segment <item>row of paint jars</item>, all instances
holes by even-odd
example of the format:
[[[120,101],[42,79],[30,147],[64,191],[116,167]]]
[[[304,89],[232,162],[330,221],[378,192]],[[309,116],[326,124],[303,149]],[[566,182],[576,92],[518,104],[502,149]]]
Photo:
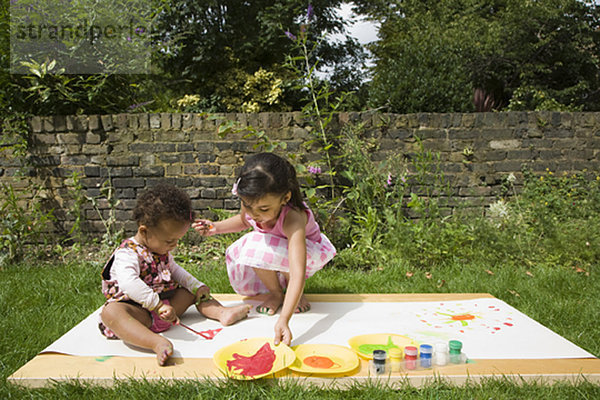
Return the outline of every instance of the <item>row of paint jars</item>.
[[[457,340],[452,340],[447,343],[436,343],[434,353],[434,346],[427,344],[421,344],[417,350],[417,346],[406,346],[404,349],[404,357],[401,349],[396,347],[389,349],[389,362],[387,358],[387,352],[383,350],[375,350],[373,353],[373,360],[371,369],[373,373],[378,375],[390,372],[398,372],[402,370],[411,370],[430,369],[436,366],[444,366],[448,364],[460,364],[466,362],[466,356],[462,351],[462,343]]]

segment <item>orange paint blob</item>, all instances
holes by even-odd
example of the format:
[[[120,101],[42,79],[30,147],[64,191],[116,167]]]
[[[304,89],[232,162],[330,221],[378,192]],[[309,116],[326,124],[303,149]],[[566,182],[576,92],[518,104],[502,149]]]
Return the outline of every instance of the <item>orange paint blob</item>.
[[[313,368],[325,369],[329,369],[338,364],[336,364],[330,359],[326,357],[320,356],[311,356],[304,359],[303,362],[306,365]]]
[[[461,315],[454,315],[450,318],[453,320],[460,321],[468,320],[472,320],[476,317],[470,314],[463,314]]]

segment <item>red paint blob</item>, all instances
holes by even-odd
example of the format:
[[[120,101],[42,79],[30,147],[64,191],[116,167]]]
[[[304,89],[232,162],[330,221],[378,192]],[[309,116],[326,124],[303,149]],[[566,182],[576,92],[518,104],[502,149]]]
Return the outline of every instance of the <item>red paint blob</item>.
[[[468,314],[464,314],[460,315],[454,315],[450,318],[453,320],[461,321],[464,320],[471,320],[475,319],[475,316]]]
[[[497,330],[495,331],[502,329],[499,327],[495,327],[492,329]]]
[[[327,369],[331,368],[336,365],[332,360],[327,357],[319,356],[309,356],[303,360],[303,363],[312,368]]]
[[[511,323],[505,322],[504,324],[508,326],[513,326],[513,324]]]
[[[230,371],[234,368],[240,370],[239,374],[252,377],[258,375],[268,373],[272,368],[276,357],[274,350],[271,349],[269,343],[265,343],[254,355],[246,357],[236,353],[232,355],[234,359],[227,361],[227,366]]]

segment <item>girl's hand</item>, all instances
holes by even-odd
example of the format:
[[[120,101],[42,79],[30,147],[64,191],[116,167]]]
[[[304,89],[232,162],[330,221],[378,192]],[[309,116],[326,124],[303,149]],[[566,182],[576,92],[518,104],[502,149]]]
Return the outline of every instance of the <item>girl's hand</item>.
[[[274,329],[275,331],[274,342],[275,346],[282,342],[289,346],[291,343],[292,338],[292,334],[287,322],[280,318],[275,325]]]
[[[210,289],[208,286],[204,285],[197,289],[195,296],[195,304],[198,305],[202,302],[204,301],[211,300]]]
[[[159,315],[160,319],[170,322],[173,322],[178,320],[177,315],[175,309],[170,305],[162,303],[155,311]]]
[[[215,226],[212,221],[204,219],[196,219],[192,224],[193,229],[197,232],[202,236],[211,236],[217,233]]]

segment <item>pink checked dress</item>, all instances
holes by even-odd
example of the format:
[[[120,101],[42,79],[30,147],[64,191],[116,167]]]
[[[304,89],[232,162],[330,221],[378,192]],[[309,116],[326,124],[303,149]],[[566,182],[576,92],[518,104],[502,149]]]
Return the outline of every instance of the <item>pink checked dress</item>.
[[[288,253],[288,241],[283,231],[283,223],[287,214],[292,207],[290,204],[285,204],[274,227],[269,230],[259,227],[255,221],[246,215],[247,222],[255,229],[233,243],[226,251],[226,260],[228,275],[232,286],[238,294],[250,296],[269,292],[252,268],[258,268],[282,272],[289,272]],[[336,252],[335,248],[326,236],[322,234],[311,210],[305,209],[308,219],[306,227],[306,253],[307,257],[306,278],[311,276],[320,269],[335,256]],[[281,286],[285,288],[287,283],[283,274],[278,274]]]

